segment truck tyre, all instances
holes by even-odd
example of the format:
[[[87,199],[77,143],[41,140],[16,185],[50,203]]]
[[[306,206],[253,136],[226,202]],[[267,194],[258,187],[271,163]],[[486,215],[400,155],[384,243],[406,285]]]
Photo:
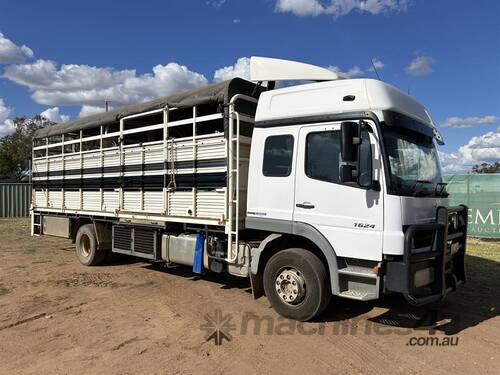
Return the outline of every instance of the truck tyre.
[[[327,274],[324,264],[316,255],[305,249],[297,248],[291,248],[279,252],[273,255],[267,263],[264,270],[263,279],[265,293],[273,308],[282,316],[300,321],[307,321],[320,314],[327,306],[331,297],[331,292]]]
[[[94,228],[93,224],[86,224],[79,227],[77,234],[75,242],[76,246],[76,253],[79,260],[83,265],[88,266],[93,266],[101,264],[104,260],[107,254],[107,251],[98,248],[97,237]]]

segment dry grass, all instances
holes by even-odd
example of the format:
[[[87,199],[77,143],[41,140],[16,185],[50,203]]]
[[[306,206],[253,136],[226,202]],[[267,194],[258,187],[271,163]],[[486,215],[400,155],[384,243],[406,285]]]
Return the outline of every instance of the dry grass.
[[[30,232],[30,219],[28,218],[4,218],[0,219],[0,233],[4,233],[2,232],[7,231],[11,232],[14,231],[19,231]]]
[[[496,240],[497,241],[489,240],[487,241],[474,238],[469,238],[467,245],[467,254],[473,256],[479,257],[498,262],[500,262],[500,241]]]

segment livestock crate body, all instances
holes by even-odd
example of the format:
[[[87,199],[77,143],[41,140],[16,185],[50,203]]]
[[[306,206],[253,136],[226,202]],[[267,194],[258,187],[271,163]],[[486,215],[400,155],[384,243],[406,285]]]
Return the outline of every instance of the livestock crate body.
[[[205,88],[204,98],[176,106],[168,103],[174,99],[167,98],[163,107],[122,116],[116,114],[116,121],[106,121],[101,125],[98,117],[93,125],[63,127],[49,130],[47,137],[38,137],[35,141],[33,155],[33,195],[32,206],[35,222],[33,228],[37,232],[37,215],[50,214],[109,218],[124,222],[141,220],[215,226],[223,226],[226,234],[235,239],[244,227],[249,154],[257,98],[251,96],[256,86],[244,80],[234,80]],[[224,93],[219,99],[204,100],[207,94]],[[238,106],[244,107],[244,112],[238,112]]]

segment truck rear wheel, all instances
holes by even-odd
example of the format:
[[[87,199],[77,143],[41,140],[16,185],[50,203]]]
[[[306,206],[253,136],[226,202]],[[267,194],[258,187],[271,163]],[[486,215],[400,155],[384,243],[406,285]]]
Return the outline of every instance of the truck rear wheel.
[[[97,236],[95,232],[93,224],[86,224],[79,227],[77,234],[75,242],[76,246],[76,253],[79,260],[83,265],[88,266],[93,266],[101,264],[104,260],[106,256],[107,252],[98,248]]]
[[[320,314],[327,306],[331,297],[331,293],[326,270],[324,265],[318,257],[306,249],[292,248],[278,252],[271,257],[265,266],[263,280],[265,293],[273,308],[282,316],[300,321],[307,321]]]

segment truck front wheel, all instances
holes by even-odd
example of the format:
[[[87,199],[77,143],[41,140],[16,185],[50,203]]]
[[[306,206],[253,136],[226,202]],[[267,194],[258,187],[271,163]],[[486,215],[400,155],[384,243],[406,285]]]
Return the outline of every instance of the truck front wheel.
[[[106,251],[99,249],[97,240],[97,236],[95,232],[93,224],[87,224],[80,226],[77,233],[75,242],[76,246],[76,253],[79,260],[83,265],[88,266],[93,266],[101,264],[104,260],[106,255]]]
[[[273,255],[267,263],[264,270],[263,279],[265,293],[273,308],[282,316],[300,321],[307,321],[320,314],[327,306],[331,297],[331,293],[325,266],[316,255],[305,249],[291,248],[279,252]]]

